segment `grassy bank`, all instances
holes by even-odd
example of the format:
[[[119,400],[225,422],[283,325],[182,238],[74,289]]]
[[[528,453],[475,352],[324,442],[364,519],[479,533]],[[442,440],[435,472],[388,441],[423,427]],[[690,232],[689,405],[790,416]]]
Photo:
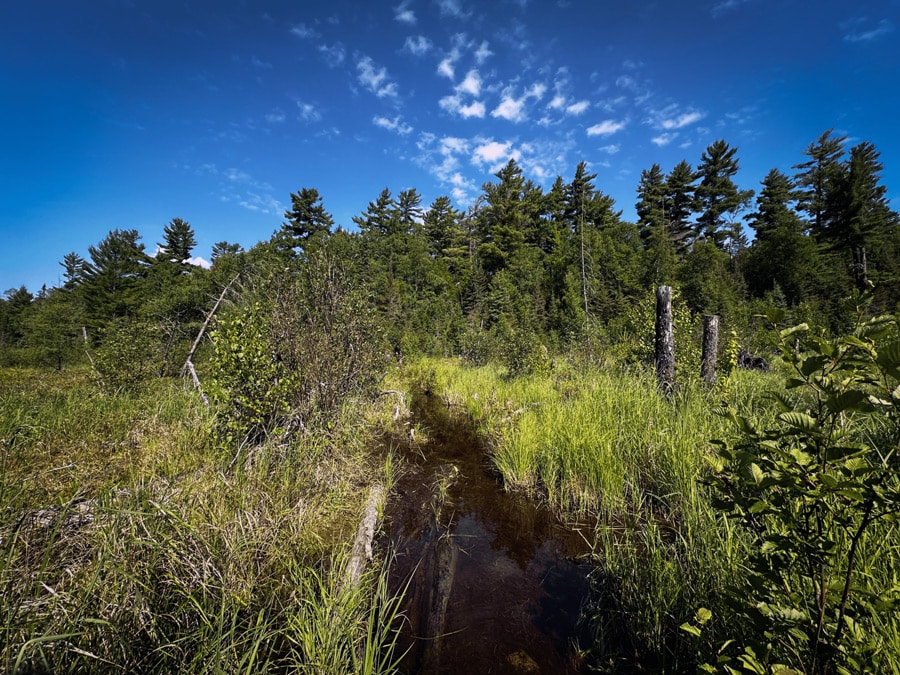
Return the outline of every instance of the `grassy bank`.
[[[694,672],[700,663],[715,661],[717,649],[728,639],[746,634],[745,617],[735,613],[728,594],[742,583],[752,548],[748,535],[714,509],[708,484],[716,451],[710,440],[732,438],[736,431],[714,410],[726,405],[761,428],[773,424],[779,411],[767,390],[780,391],[783,375],[738,371],[713,390],[696,383],[686,383],[671,401],[659,396],[652,372],[612,365],[600,368],[558,360],[551,374],[509,378],[499,366],[470,367],[453,360],[427,360],[414,365],[414,376],[455,406],[462,407],[492,444],[494,462],[508,489],[525,491],[563,514],[588,514],[596,518],[594,594],[584,609],[595,639],[587,648],[596,667],[612,671],[637,664],[653,672]],[[863,587],[891,589],[900,569],[894,526],[887,521],[868,537],[858,573]],[[898,672],[900,649],[895,613],[887,609],[858,630],[871,634],[871,660],[877,671]],[[682,629],[700,607],[711,609],[713,619],[705,625],[700,638]],[[884,432],[878,426],[865,430],[870,435]]]
[[[7,672],[379,672],[389,669],[392,619],[396,606],[386,594],[384,569],[375,566],[357,587],[345,583],[343,569],[370,484],[390,482],[389,465],[369,453],[366,441],[381,412],[376,407],[350,415],[328,435],[304,435],[288,443],[272,441],[252,448],[227,447],[219,441],[214,416],[180,381],[154,380],[141,390],[111,394],[96,389],[86,371],[52,372],[4,369],[0,374],[2,473],[0,480],[0,670]]]

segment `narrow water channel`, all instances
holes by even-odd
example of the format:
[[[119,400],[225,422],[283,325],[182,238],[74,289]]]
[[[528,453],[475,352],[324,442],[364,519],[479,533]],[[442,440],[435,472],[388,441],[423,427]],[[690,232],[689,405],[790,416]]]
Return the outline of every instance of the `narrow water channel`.
[[[587,565],[578,561],[587,551],[591,527],[564,527],[549,511],[517,495],[504,492],[468,420],[450,411],[438,397],[421,393],[412,403],[414,418],[429,432],[427,441],[418,445],[398,441],[405,468],[389,498],[385,514],[386,544],[396,554],[391,571],[393,589],[398,590],[409,581],[404,610],[407,619],[400,641],[401,650],[409,650],[403,666],[406,673],[581,673],[577,647],[579,609],[588,592]]]

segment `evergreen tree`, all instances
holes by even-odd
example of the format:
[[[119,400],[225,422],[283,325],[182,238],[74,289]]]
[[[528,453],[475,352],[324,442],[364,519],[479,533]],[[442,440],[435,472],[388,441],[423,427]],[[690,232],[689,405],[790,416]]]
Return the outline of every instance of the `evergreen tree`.
[[[60,264],[64,269],[64,280],[63,287],[67,290],[72,290],[80,284],[84,277],[87,265],[86,261],[79,255],[74,252],[70,252],[64,256],[63,260]]]
[[[737,213],[745,207],[753,195],[753,190],[740,190],[732,179],[739,169],[738,159],[735,157],[737,149],[729,146],[724,140],[718,140],[707,147],[702,156],[695,177],[699,182],[695,189],[699,213],[697,221],[697,235],[716,244],[720,248],[725,249],[729,243],[733,247],[740,242],[740,228],[737,218]]]
[[[694,190],[695,174],[690,164],[683,159],[666,177],[665,192],[666,213],[669,237],[675,246],[679,257],[683,257],[689,247],[694,229],[691,223],[691,218],[695,211],[697,203]]]
[[[806,300],[811,291],[817,275],[818,258],[814,241],[804,233],[805,223],[792,207],[798,195],[794,182],[790,177],[773,168],[764,179],[756,203],[757,210],[749,215],[749,223],[755,232],[755,238],[744,265],[744,271],[751,291],[760,296],[776,289],[781,289],[789,306]]]
[[[174,218],[164,228],[164,242],[158,245],[160,250],[157,256],[159,260],[165,260],[178,263],[183,263],[191,257],[192,250],[196,245],[196,239],[195,234],[189,223],[179,218]]]
[[[113,319],[135,314],[141,303],[141,283],[146,274],[150,262],[138,231],[133,229],[123,230],[116,229],[109,232],[106,238],[97,245],[89,247],[90,262],[85,266],[84,279],[80,288],[85,301],[86,311],[95,327],[100,326]]]
[[[649,240],[654,229],[664,228],[667,224],[666,209],[666,184],[665,177],[659,164],[654,163],[650,168],[642,171],[637,189],[638,200],[636,204],[636,211],[638,218],[638,226],[641,238],[645,243]]]
[[[806,162],[793,166],[801,171],[796,175],[796,182],[800,190],[798,197],[798,207],[809,215],[809,226],[816,235],[820,236],[833,216],[831,212],[835,205],[833,196],[840,182],[843,171],[842,166],[846,136],[833,137],[833,130],[829,129],[819,136],[816,142],[810,144],[803,154],[811,158]]]
[[[291,209],[284,213],[285,220],[280,233],[290,248],[307,248],[310,241],[319,241],[328,236],[334,224],[332,216],[325,209],[317,189],[304,187],[298,193],[291,193]]]
[[[897,213],[891,210],[886,199],[886,187],[880,184],[880,174],[883,168],[879,159],[880,155],[873,144],[866,141],[851,148],[849,161],[845,166],[837,183],[838,189],[832,190],[830,197],[826,199],[828,210],[834,216],[825,223],[822,233],[825,238],[837,246],[850,251],[852,258],[852,268],[856,286],[861,291],[868,287],[867,247],[890,237],[891,230],[897,226],[898,218]]]

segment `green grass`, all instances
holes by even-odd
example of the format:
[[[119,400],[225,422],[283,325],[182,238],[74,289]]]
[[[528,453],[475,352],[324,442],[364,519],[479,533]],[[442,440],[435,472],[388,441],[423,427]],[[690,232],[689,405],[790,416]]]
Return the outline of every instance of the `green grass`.
[[[94,388],[87,371],[56,373],[5,369],[0,372],[0,452],[0,671],[9,672],[324,672],[372,673],[392,671],[397,601],[386,594],[386,568],[375,565],[356,589],[342,583],[343,565],[371,483],[390,484],[390,459],[371,454],[366,440],[391,417],[385,400],[346,419],[329,433],[241,448],[223,446],[216,431],[216,415],[179,381],[158,380],[137,391],[105,394]]]

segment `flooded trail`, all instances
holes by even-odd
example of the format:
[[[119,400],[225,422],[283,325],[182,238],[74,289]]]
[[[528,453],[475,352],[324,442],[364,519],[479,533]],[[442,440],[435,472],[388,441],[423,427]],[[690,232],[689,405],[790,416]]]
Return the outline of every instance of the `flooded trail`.
[[[580,673],[581,669],[576,646],[578,612],[588,592],[587,565],[577,561],[587,550],[591,527],[566,528],[545,508],[536,506],[522,497],[504,492],[468,420],[451,413],[438,397],[420,393],[412,403],[414,417],[428,432],[429,440],[416,446],[398,441],[405,466],[385,509],[386,543],[395,554],[391,572],[393,590],[399,590],[409,580],[404,610],[408,620],[400,640],[400,648],[409,651],[403,667],[406,673]]]

